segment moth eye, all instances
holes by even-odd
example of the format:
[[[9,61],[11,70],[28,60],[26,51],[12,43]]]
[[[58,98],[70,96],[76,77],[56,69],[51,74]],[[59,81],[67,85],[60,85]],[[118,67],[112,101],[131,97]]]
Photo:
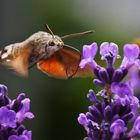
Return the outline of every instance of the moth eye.
[[[53,42],[49,42],[49,46],[54,46],[56,44]]]

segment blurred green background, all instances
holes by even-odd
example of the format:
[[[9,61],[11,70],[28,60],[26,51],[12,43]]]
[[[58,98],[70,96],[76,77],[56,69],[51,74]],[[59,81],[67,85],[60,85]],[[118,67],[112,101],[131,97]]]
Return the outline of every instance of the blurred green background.
[[[140,1],[138,0],[105,0],[107,1],[99,0],[29,0],[0,0],[0,47],[2,48],[11,43],[19,42],[27,38],[27,37],[40,30],[46,31],[44,24],[48,23],[54,33],[61,36],[66,34],[94,29],[95,31],[94,35],[79,37],[81,38],[73,38],[65,40],[65,43],[77,48],[81,50],[83,44],[89,44],[95,41],[99,44],[104,41],[114,42],[118,44],[121,51],[123,43],[130,42],[134,38],[140,36],[140,7],[139,9]],[[83,128],[77,123],[77,117],[80,112],[86,112],[87,106],[91,103],[86,98],[87,91],[91,88],[97,90],[92,83],[92,78],[83,78],[64,80],[53,79],[42,73],[35,67],[29,71],[29,77],[26,79],[18,76],[12,71],[0,65],[0,83],[7,85],[9,90],[9,97],[14,98],[21,92],[25,92],[27,96],[31,99],[31,110],[36,115],[34,119],[26,123],[27,128],[33,130],[33,140],[81,140],[86,135]]]

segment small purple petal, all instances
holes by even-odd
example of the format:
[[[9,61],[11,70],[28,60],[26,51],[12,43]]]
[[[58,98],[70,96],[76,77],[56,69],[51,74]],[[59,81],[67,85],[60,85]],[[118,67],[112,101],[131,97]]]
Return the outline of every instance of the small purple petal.
[[[140,134],[140,116],[138,116],[134,123],[132,130],[130,131],[128,135],[129,137],[133,137],[137,134]]]
[[[119,119],[115,121],[111,124],[110,129],[110,130],[113,134],[113,136],[112,140],[116,140],[115,139],[119,140],[120,134],[126,131],[127,129],[125,126],[125,124],[123,120]]]
[[[102,82],[105,83],[109,83],[109,79],[110,81],[109,76],[107,70],[105,68],[101,68],[99,71],[99,76]]]
[[[78,119],[79,124],[83,125],[87,125],[88,121],[86,115],[82,113],[80,113]]]
[[[112,118],[112,110],[111,105],[110,107],[109,105],[105,107],[104,112],[104,116],[106,120],[110,121]]]
[[[132,95],[132,91],[130,87],[126,84],[125,83],[121,83],[113,82],[111,85],[111,91],[115,94],[120,95],[118,96]]]
[[[101,112],[98,110],[99,109],[94,106],[89,106],[88,109],[89,111],[93,116],[94,117],[99,119],[103,117],[102,116]]]
[[[1,84],[0,85],[0,99],[2,99],[4,95],[7,95],[8,90],[6,86]]]
[[[115,82],[111,84],[111,90],[114,95],[114,99],[118,102],[122,104],[124,106],[128,104],[133,104],[133,99],[132,101],[133,97],[133,93],[131,87],[130,88],[127,84],[123,83],[119,83]]]
[[[93,82],[93,83],[98,86],[102,87],[106,86],[104,85],[106,84],[98,79],[94,79]]]
[[[94,69],[97,65],[97,64],[92,58],[88,58],[86,59],[82,59],[79,65],[81,67],[79,68],[84,68],[87,64],[92,68]]]
[[[12,110],[7,109],[7,107],[1,107],[0,110],[0,124],[4,127],[8,127],[15,128],[16,126],[16,112],[15,112]]]
[[[30,119],[34,118],[34,117],[33,113],[29,112],[28,112],[24,114],[24,117]]]
[[[134,44],[127,44],[125,45],[124,46],[124,57],[122,61],[122,63],[120,67],[123,68],[123,67],[127,68],[131,67],[134,63],[135,64],[136,61],[139,55],[140,51],[138,45]]]
[[[93,42],[95,43],[93,43],[90,45],[84,45],[83,48],[83,58],[85,59],[86,58],[90,58],[94,59],[98,49],[97,43]]]
[[[124,46],[124,54],[127,58],[131,59],[135,59],[138,58],[139,54],[139,49],[138,45],[134,44],[127,44],[125,45]]]
[[[97,44],[95,42],[90,45],[84,45],[83,48],[83,57],[79,65],[81,67],[79,68],[84,68],[86,64],[90,65],[92,69],[93,68],[94,69],[97,65],[97,63],[92,59],[94,59],[97,52],[98,48]]]
[[[102,57],[101,58],[102,60],[106,60],[107,55],[108,56],[111,56],[112,54],[113,60],[113,64],[115,61],[117,57],[118,59],[118,46],[114,43],[110,42],[112,43],[105,42],[101,44],[100,49],[100,53]]]
[[[120,82],[118,81],[122,80],[123,75],[123,71],[121,69],[117,69],[116,71],[115,69],[112,79],[113,82]]]
[[[17,100],[22,101],[24,98],[25,100],[25,93],[20,93],[17,98]]]
[[[89,94],[87,94],[87,98],[94,103],[98,102],[97,101],[94,91],[91,89],[89,90]]]
[[[16,117],[19,122],[21,122],[26,118],[31,119],[35,116],[30,112],[29,113],[30,107],[30,99],[29,98],[25,98],[25,99],[21,101],[22,105],[22,108],[17,112]]]

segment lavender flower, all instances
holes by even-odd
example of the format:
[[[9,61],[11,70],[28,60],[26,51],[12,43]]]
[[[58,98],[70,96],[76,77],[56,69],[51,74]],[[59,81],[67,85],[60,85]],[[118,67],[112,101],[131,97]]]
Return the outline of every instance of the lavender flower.
[[[3,85],[0,85],[0,140],[31,140],[32,134],[32,132],[31,131],[27,131],[23,123],[25,119],[26,118],[31,119],[35,116],[30,112],[29,113],[30,105],[30,99],[26,98],[24,93],[19,94],[19,96],[14,100],[12,100],[8,97],[7,92],[7,87]]]
[[[100,49],[101,60],[105,60],[107,65],[105,69],[103,66],[98,65],[94,59],[97,52],[97,48],[98,48],[96,43],[92,43],[91,45],[83,45],[83,54],[84,56],[79,65],[82,69],[85,65],[89,65],[93,69],[95,78],[93,81],[94,85],[104,88],[96,93],[90,89],[87,98],[93,103],[88,108],[88,112],[84,114],[85,113],[80,113],[78,118],[78,122],[84,127],[87,133],[87,137],[83,140],[132,140],[136,135],[140,134],[140,116],[138,116],[139,102],[138,98],[134,96],[134,87],[131,80],[126,80],[125,78],[127,75],[129,70],[134,66],[140,69],[139,61],[138,57],[140,52],[139,47],[135,44],[128,44],[124,45],[124,56],[121,65],[117,68],[113,67],[115,62],[120,57],[118,53],[118,46],[114,43],[105,42],[101,44]],[[132,128],[128,130],[128,125],[131,124]],[[95,50],[93,54],[91,53]]]
[[[96,67],[97,64],[96,63],[93,59],[95,58],[98,48],[96,43],[92,43],[91,45],[84,45],[83,48],[83,58],[80,64],[79,64],[82,69],[86,64],[89,64],[92,68]]]

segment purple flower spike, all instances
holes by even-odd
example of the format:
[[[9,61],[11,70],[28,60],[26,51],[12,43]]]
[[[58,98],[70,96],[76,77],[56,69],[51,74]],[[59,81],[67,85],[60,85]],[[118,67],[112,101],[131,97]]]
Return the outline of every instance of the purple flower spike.
[[[15,128],[16,126],[16,113],[12,110],[7,109],[7,107],[1,107],[0,110],[0,124],[4,127],[8,127]]]
[[[134,123],[132,130],[130,131],[128,135],[130,138],[135,136],[136,134],[140,134],[140,116],[138,117],[137,118]]]
[[[110,130],[113,134],[112,140],[119,140],[120,134],[126,131],[127,129],[125,126],[125,124],[123,120],[119,119],[115,121],[114,121],[110,127]]]
[[[85,128],[87,135],[83,140],[131,140],[136,138],[140,139],[140,115],[138,118],[140,106],[139,99],[133,95],[137,92],[139,93],[140,85],[140,59],[138,58],[140,54],[139,47],[134,44],[128,44],[124,45],[124,57],[122,62],[120,66],[116,68],[114,64],[117,58],[119,58],[118,51],[118,46],[114,43],[103,42],[100,48],[101,59],[106,61],[106,67],[101,66],[96,63],[94,59],[97,51],[97,45],[98,44],[94,43],[90,45],[85,45],[83,49],[83,59],[80,64],[81,68],[85,66],[86,64],[90,65],[93,70],[95,78],[93,82],[96,86],[100,86],[101,88],[99,91],[95,92],[93,90],[89,90],[89,94],[87,95],[88,99],[92,102],[92,105],[88,106],[88,110],[85,114],[81,113],[78,118],[78,122]],[[128,77],[126,77],[128,73]]]
[[[80,63],[79,66],[82,68],[84,68],[86,64],[90,65],[92,69],[93,68],[94,69],[97,65],[97,63],[92,59],[94,59],[97,52],[98,48],[97,44],[95,42],[90,45],[84,45],[83,48],[83,58]]]
[[[31,119],[35,117],[34,116],[33,113],[29,112],[30,108],[30,99],[29,98],[25,98],[25,99],[21,101],[22,105],[22,108],[17,112],[16,117],[18,121],[18,122],[22,122],[25,118]]]
[[[123,68],[128,68],[132,66],[135,62],[138,62],[136,61],[139,55],[140,51],[138,45],[134,44],[127,44],[125,45],[124,46],[124,57],[122,61],[122,63],[120,67],[122,68],[125,67]]]
[[[114,63],[117,57],[118,58],[119,58],[118,51],[118,46],[116,44],[111,42],[112,43],[105,42],[101,44],[100,49],[100,53],[102,57],[100,58],[103,60],[107,60],[108,57],[113,58],[113,62],[111,63],[115,64]]]
[[[13,100],[11,100],[8,96],[7,90],[8,91],[6,86],[2,85],[0,85],[0,140],[31,140],[32,135],[31,131],[27,131],[24,125],[23,124],[23,120],[26,118],[30,119],[34,117],[32,113],[30,111],[29,113],[30,105],[30,100],[27,98],[25,98],[25,94],[23,93],[19,94],[17,98]]]

